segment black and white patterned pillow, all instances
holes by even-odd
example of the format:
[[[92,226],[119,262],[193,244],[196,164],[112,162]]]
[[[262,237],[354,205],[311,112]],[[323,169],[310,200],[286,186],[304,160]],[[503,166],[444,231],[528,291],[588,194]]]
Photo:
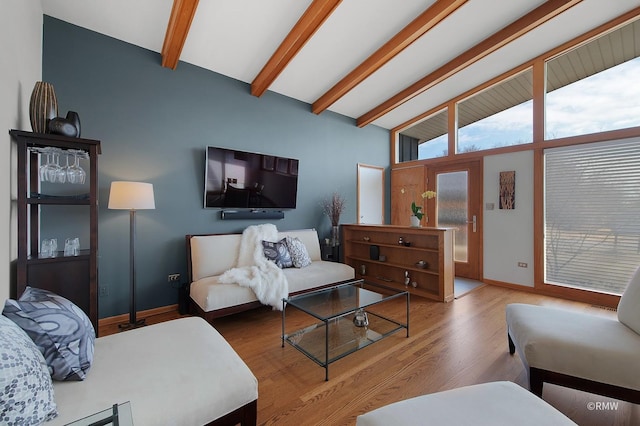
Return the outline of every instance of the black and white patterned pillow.
[[[284,238],[278,242],[262,241],[263,248],[263,252],[265,256],[268,260],[272,261],[281,269],[285,268],[289,268],[293,266],[293,264]]]
[[[306,247],[299,238],[295,237],[286,236],[285,239],[288,250],[293,264],[296,268],[300,268],[308,266],[312,263]]]
[[[48,366],[51,377],[55,380],[84,380],[93,360],[95,333],[93,326],[84,312],[74,304],[65,298],[43,289],[27,287],[18,301],[9,299],[5,303],[3,314],[12,320],[26,332],[43,354]]]
[[[8,318],[0,315],[0,425],[38,425],[57,416],[53,385],[43,356],[29,336],[16,324]]]

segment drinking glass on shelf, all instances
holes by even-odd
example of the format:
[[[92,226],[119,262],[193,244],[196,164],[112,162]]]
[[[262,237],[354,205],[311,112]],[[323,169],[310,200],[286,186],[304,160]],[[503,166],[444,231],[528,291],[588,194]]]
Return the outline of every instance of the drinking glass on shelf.
[[[50,257],[51,253],[51,240],[47,239],[43,239],[41,243],[41,246],[40,257]]]
[[[54,239],[50,239],[50,257],[56,257],[57,255],[58,246],[57,243],[57,239],[53,238]]]
[[[66,238],[65,243],[64,256],[78,256],[80,251],[79,244],[79,239],[80,238],[77,237],[73,238]]]
[[[42,239],[41,246],[40,257],[57,257],[57,239],[53,238],[54,239]]]

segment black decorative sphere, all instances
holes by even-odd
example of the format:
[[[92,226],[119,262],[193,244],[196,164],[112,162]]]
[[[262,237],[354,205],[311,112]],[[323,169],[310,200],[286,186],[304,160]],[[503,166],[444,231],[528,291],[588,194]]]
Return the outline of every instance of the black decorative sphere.
[[[78,131],[76,127],[72,122],[67,119],[59,117],[56,117],[49,121],[48,126],[49,133],[54,134],[61,135],[69,137],[78,137]]]
[[[80,137],[81,135],[81,131],[80,120],[77,112],[72,111],[68,111],[66,116],[66,120],[73,124],[75,127],[77,131],[77,133],[76,137]]]

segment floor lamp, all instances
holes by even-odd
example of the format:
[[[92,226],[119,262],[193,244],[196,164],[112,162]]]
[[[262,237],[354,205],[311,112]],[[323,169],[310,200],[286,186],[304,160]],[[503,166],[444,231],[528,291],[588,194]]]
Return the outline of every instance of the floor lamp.
[[[110,209],[130,210],[130,247],[129,251],[130,261],[130,290],[129,323],[120,325],[120,328],[126,329],[135,328],[144,325],[144,319],[140,320],[136,320],[136,304],[135,299],[136,293],[135,250],[135,242],[136,238],[135,223],[136,211],[144,209],[155,209],[155,205],[153,189],[153,185],[148,183],[121,181],[115,181],[111,183],[108,207]]]

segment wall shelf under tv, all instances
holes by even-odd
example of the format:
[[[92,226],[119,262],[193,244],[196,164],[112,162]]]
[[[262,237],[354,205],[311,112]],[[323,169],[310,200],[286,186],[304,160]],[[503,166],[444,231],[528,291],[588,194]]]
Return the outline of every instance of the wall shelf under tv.
[[[256,210],[221,210],[221,220],[229,220],[264,219],[284,219],[284,211]]]

